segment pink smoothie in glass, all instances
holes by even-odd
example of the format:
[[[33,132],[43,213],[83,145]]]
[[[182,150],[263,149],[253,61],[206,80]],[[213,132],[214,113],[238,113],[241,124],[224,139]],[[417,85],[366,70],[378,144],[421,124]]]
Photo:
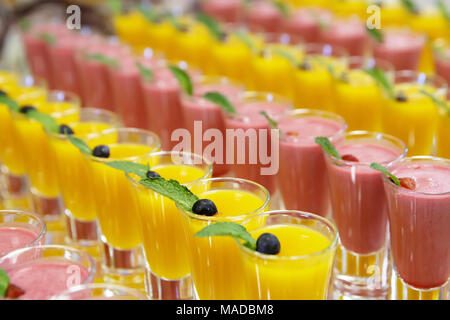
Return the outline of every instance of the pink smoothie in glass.
[[[424,157],[417,157],[425,160],[412,161],[408,158],[390,168],[392,173],[400,178],[412,178],[415,182],[415,191],[394,185],[390,180],[384,179],[386,192],[388,201],[391,245],[394,267],[402,279],[411,286],[422,289],[428,289],[441,286],[449,279],[450,273],[450,160],[438,159],[431,160]]]
[[[346,50],[350,56],[364,56],[368,45],[368,38],[364,23],[359,20],[333,20],[330,24],[321,30],[321,39],[323,43],[329,44],[335,47],[340,47]]]
[[[436,72],[436,74],[440,76],[444,79],[445,79],[449,87],[450,87],[450,48],[448,48],[438,53],[434,52],[434,61]],[[450,89],[448,92],[448,99],[450,99]]]
[[[109,74],[109,66],[96,60],[87,58],[86,55],[102,55],[108,58],[115,60],[120,67],[120,60],[129,55],[129,49],[124,46],[116,44],[103,43],[94,43],[88,48],[77,55],[77,65],[80,77],[83,101],[83,105],[86,106],[114,111],[114,103],[112,89]]]
[[[331,13],[322,9],[316,8],[302,8],[293,12],[289,18],[283,21],[283,31],[293,36],[300,37],[304,42],[309,43],[315,43],[320,42],[320,37],[321,29],[324,25],[328,24],[331,19]]]
[[[370,163],[375,162],[385,165],[403,157],[404,150],[393,146],[383,145],[374,138],[370,139],[352,139],[338,144],[337,149],[341,155],[352,155],[357,158],[359,162],[341,161],[326,155],[327,170],[329,179],[333,217],[339,232],[341,242],[345,248],[358,254],[366,254],[373,253],[381,249],[386,245],[387,225],[387,209],[383,185],[382,176],[380,172],[370,168]]]
[[[417,70],[424,47],[425,43],[425,37],[421,35],[400,31],[383,31],[384,38],[382,43],[372,41],[373,56],[376,58],[384,59],[392,64],[396,70]]]
[[[263,100],[262,97],[254,99],[246,99],[244,96],[244,101],[237,106],[238,115],[226,115],[225,124],[226,130],[231,129],[235,130],[242,129],[245,131],[241,134],[245,135],[245,148],[239,148],[239,136],[234,138],[233,146],[227,144],[227,154],[234,154],[233,161],[233,165],[234,173],[236,177],[254,181],[264,186],[273,194],[276,190],[276,174],[266,175],[261,174],[261,168],[275,167],[273,162],[280,159],[271,159],[272,163],[263,163],[260,155],[270,157],[272,144],[271,139],[271,128],[265,117],[260,114],[261,111],[266,111],[269,116],[273,118],[278,116],[288,111],[293,106],[287,101],[278,101],[275,99],[272,101]],[[243,159],[245,163],[238,163],[239,158]],[[234,131],[235,135],[238,132]]]
[[[23,248],[31,244],[39,238],[39,234],[32,230],[26,228],[14,227],[6,227],[0,226],[0,257],[8,253],[17,249]],[[40,243],[36,243],[37,246]]]
[[[151,130],[157,134],[161,138],[162,150],[169,151],[181,141],[171,141],[171,136],[173,131],[183,127],[183,116],[181,104],[179,83],[172,73],[169,68],[163,67],[153,69],[153,81],[142,81],[142,90],[147,111],[148,121]]]
[[[238,102],[239,97],[243,92],[245,87],[229,83],[224,79],[224,83],[220,83],[220,79],[217,79],[215,84],[214,82],[195,85],[193,97],[186,94],[182,95],[182,103],[184,123],[185,128],[190,132],[192,138],[200,139],[202,137],[196,137],[194,130],[194,121],[201,121],[203,135],[209,129],[216,129],[220,131],[222,138],[217,143],[224,147],[216,149],[217,153],[211,154],[220,160],[213,162],[213,176],[219,176],[225,174],[230,170],[230,165],[226,165],[226,141],[225,130],[224,111],[216,104],[202,97],[205,93],[212,92],[218,92],[225,96],[235,106]],[[191,152],[203,154],[205,148],[214,141],[203,141],[203,146],[202,150],[196,150],[194,141],[192,139]],[[209,159],[213,161],[215,159]]]
[[[83,283],[88,279],[89,273],[87,269],[80,265],[62,260],[52,259],[42,259],[13,268],[7,271],[10,278],[10,282],[25,291],[25,294],[19,297],[19,299],[34,300],[42,300],[67,290],[70,286]],[[74,275],[76,271],[79,283],[73,283]]]
[[[246,16],[246,22],[250,30],[254,32],[263,32],[277,33],[281,31],[283,16],[279,9],[270,1],[264,1],[258,0],[251,3],[247,11]]]
[[[241,22],[244,8],[243,5],[243,0],[204,0],[201,4],[201,9],[207,14],[216,19],[220,21],[227,22]]]
[[[296,110],[291,113],[293,115],[287,115],[278,120],[279,127],[282,132],[280,142],[280,166],[278,176],[278,183],[284,202],[285,208],[305,211],[317,214],[323,216],[327,216],[330,205],[328,185],[325,162],[321,147],[315,143],[315,137],[322,136],[327,137],[332,141],[338,140],[346,128],[346,124],[344,120],[336,115],[331,114],[322,116],[318,113],[314,115],[314,111],[307,111],[302,114]]]

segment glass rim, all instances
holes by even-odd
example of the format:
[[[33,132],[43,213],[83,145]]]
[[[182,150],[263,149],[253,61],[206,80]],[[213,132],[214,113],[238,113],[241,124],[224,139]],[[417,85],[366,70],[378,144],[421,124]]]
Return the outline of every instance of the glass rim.
[[[59,250],[67,252],[67,251],[78,254],[82,257],[86,258],[89,263],[90,271],[88,268],[88,277],[84,280],[82,284],[90,283],[94,280],[96,272],[96,265],[95,261],[91,255],[84,251],[65,245],[43,244],[45,245],[41,245],[17,249],[8,253],[0,258],[0,262],[7,260],[32,250],[44,250],[48,249]],[[69,261],[71,261],[63,255],[63,258]],[[42,258],[38,258],[32,261],[43,259]]]
[[[20,210],[10,209],[6,209],[4,210],[0,210],[0,216],[4,214],[18,214],[33,218],[34,219],[38,221],[41,226],[41,229],[39,234],[38,237],[26,245],[24,248],[34,247],[36,243],[40,242],[46,234],[47,232],[47,227],[45,221],[41,217],[36,214],[29,212]],[[12,252],[18,250],[17,248],[16,250],[10,251]],[[1,225],[2,221],[1,223],[0,221],[0,227]],[[18,248],[21,249],[23,248]]]
[[[351,70],[361,70],[366,69],[365,64],[372,62],[374,62],[372,67],[371,65],[371,68],[379,67],[378,66],[380,62],[383,66],[387,66],[387,72],[384,68],[380,68],[386,72],[394,73],[396,71],[394,65],[390,62],[389,61],[382,58],[379,58],[371,56],[368,57],[364,56],[348,56],[348,69]],[[352,68],[352,62],[354,61],[361,62],[360,66],[356,67],[357,68]]]
[[[113,112],[108,110],[104,109],[89,107],[82,107],[84,108],[80,108],[79,115],[80,113],[80,119],[83,113],[99,115],[100,116],[106,116],[111,117],[111,119],[115,118],[114,121],[115,123],[116,121],[119,126],[121,122],[120,116]],[[66,134],[57,133],[51,132],[47,132],[46,130],[46,132],[50,137],[59,139],[63,140],[67,140]],[[79,121],[68,123],[69,126],[74,123],[89,123],[89,121],[82,122],[84,121],[79,120]],[[92,135],[98,135],[98,133],[91,133],[87,135],[88,139]],[[104,130],[102,130],[101,133],[106,130],[109,130],[110,128]]]
[[[191,158],[200,158],[208,167],[208,169],[204,176],[202,176],[202,177],[186,183],[180,185],[185,185],[189,183],[195,183],[201,180],[206,179],[213,173],[213,166],[212,162],[208,159],[198,154],[193,153],[189,152],[167,151],[158,151],[160,152],[155,152],[150,154],[149,157],[164,156],[171,156],[174,154],[182,155],[195,156]],[[125,174],[128,179],[129,179],[131,183],[138,187],[145,187],[138,183],[135,178],[131,177],[129,173],[127,171]],[[152,190],[150,189],[146,189],[150,191]]]
[[[356,137],[361,136],[362,139],[364,136],[379,137],[383,139],[376,139],[381,140],[392,142],[401,146],[403,150],[394,160],[386,162],[387,161],[380,162],[380,164],[389,165],[397,162],[405,158],[407,154],[408,150],[407,146],[403,141],[396,137],[385,133],[381,133],[372,131],[356,130],[354,131],[344,132],[342,138],[344,139],[341,141],[346,141],[347,137]],[[359,165],[368,166],[375,161],[369,162],[357,162],[340,159],[326,152],[323,152],[326,158],[333,160],[337,165],[352,166]]]
[[[63,300],[63,298],[70,298],[71,293],[72,294],[81,292],[85,290],[105,289],[118,290],[123,291],[130,294],[130,296],[138,298],[140,300],[148,300],[148,297],[138,290],[134,288],[110,283],[86,283],[84,284],[76,285],[59,294],[54,295],[49,298],[49,300]]]
[[[327,137],[331,140],[334,140],[335,138],[344,134],[348,128],[348,125],[344,117],[336,113],[324,110],[315,109],[301,108],[295,108],[297,109],[290,110],[276,117],[276,120],[281,120],[285,118],[301,116],[305,115],[307,118],[310,114],[312,117],[317,116],[324,119],[328,119],[340,121],[339,122],[344,125],[335,133],[331,137]],[[280,134],[280,138],[284,141],[287,136]]]
[[[46,99],[48,100],[45,102],[49,103],[68,102],[73,104],[75,108],[71,108],[63,111],[55,112],[50,113],[52,116],[57,118],[77,113],[78,112],[82,109],[81,106],[81,98],[76,94],[68,91],[62,90],[49,90],[48,89]],[[65,95],[63,96],[69,98],[69,100],[58,101],[52,101],[51,102],[50,97],[59,97],[57,96],[61,94]]]
[[[142,135],[151,136],[154,138],[157,143],[153,146],[153,148],[150,152],[146,152],[139,155],[130,157],[122,158],[103,158],[92,156],[94,155],[82,154],[90,160],[100,163],[106,163],[119,160],[122,161],[131,161],[136,160],[145,155],[147,155],[155,152],[155,149],[161,148],[161,140],[159,136],[155,133],[151,131],[144,129],[137,128],[121,127],[118,128],[110,128],[103,131],[98,135],[96,135],[95,138],[115,132],[119,132],[120,131],[133,133]],[[94,137],[90,137],[85,141],[87,142]]]
[[[241,92],[240,94],[246,93],[246,88],[245,84],[229,78],[229,77],[217,75],[205,75],[201,74],[195,80],[195,86],[200,85],[202,86],[211,84],[224,85],[238,88]],[[182,89],[180,93],[181,96],[181,100],[193,101],[198,99],[207,101],[208,103],[213,104],[211,101],[204,99],[204,97],[195,94],[195,89],[192,95],[189,94]]]
[[[251,216],[267,207],[270,204],[271,198],[269,191],[262,185],[250,180],[232,177],[216,177],[214,178],[202,179],[195,182],[196,183],[202,182],[208,183],[221,182],[235,182],[244,183],[248,185],[252,185],[258,188],[263,191],[266,196],[263,204],[258,208],[247,213],[237,216],[223,217],[219,217],[198,215],[186,210],[182,208],[176,203],[176,207],[190,218],[190,219],[204,221],[215,221],[217,222],[225,220],[230,221],[242,220],[243,218]],[[192,182],[185,185],[192,184]]]
[[[301,260],[315,257],[320,256],[332,250],[337,247],[338,242],[339,238],[339,233],[337,228],[334,223],[330,220],[318,215],[304,211],[284,209],[285,210],[274,210],[260,213],[249,218],[242,223],[244,223],[253,219],[260,217],[272,215],[282,215],[300,219],[303,217],[293,216],[292,213],[306,217],[314,218],[310,220],[321,221],[319,222],[332,230],[334,234],[332,241],[330,241],[330,245],[323,249],[314,253],[310,254],[294,256],[280,256],[260,253],[255,250],[252,250],[244,246],[239,240],[235,240],[238,244],[241,249],[245,252],[260,259],[267,260],[279,260],[286,261]]]
[[[417,195],[432,196],[437,196],[450,195],[450,191],[446,192],[437,193],[433,193],[421,192],[413,190],[408,189],[397,185],[389,178],[383,173],[382,174],[383,180],[387,186],[392,187],[403,192]],[[414,162],[415,160],[422,161],[445,163],[450,169],[450,159],[443,158],[432,156],[409,156],[411,157],[406,157],[402,159],[396,163],[410,162]],[[393,164],[389,165],[388,169],[392,169]]]
[[[344,48],[340,46],[336,46],[329,44],[321,42],[319,43],[308,43],[303,45],[304,53],[305,54],[303,58],[303,59],[307,58],[312,55],[328,56],[338,59],[344,59],[347,61],[349,57],[349,53]],[[330,54],[329,55],[325,55],[324,52],[327,48],[331,48]],[[338,53],[337,57],[332,53]],[[309,52],[309,50],[314,50],[313,52]]]

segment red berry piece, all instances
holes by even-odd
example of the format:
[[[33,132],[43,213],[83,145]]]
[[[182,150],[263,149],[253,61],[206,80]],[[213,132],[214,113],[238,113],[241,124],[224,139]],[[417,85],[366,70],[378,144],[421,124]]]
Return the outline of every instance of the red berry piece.
[[[9,284],[5,297],[11,299],[16,299],[25,294],[25,291],[17,286],[16,286],[13,284]]]
[[[342,156],[342,160],[354,162],[359,162],[358,158],[357,158],[354,156],[350,154],[346,154]]]
[[[399,178],[400,184],[403,187],[413,191],[415,190],[416,186],[415,180],[412,178]]]

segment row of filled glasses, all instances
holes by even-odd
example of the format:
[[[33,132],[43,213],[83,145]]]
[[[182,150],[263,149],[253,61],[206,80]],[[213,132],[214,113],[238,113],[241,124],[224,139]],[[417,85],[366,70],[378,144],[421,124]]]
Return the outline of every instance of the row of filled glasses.
[[[347,55],[346,51],[336,46],[319,44],[307,44],[299,48],[277,44],[264,44],[249,36],[255,47],[265,48],[261,54],[253,54],[238,34],[231,34],[233,44],[227,50],[222,44],[202,45],[204,52],[200,51],[199,43],[211,37],[202,24],[191,21],[192,30],[204,30],[192,34],[189,41],[182,40],[186,35],[167,23],[168,27],[175,31],[159,37],[172,44],[182,43],[186,45],[175,50],[159,47],[156,36],[142,38],[146,44],[163,51],[170,61],[186,60],[190,66],[203,67],[192,72],[214,75],[202,82],[221,82],[218,77],[226,76],[248,90],[272,92],[287,97],[294,106],[335,112],[345,117],[350,130],[381,131],[395,136],[405,141],[412,155],[429,154],[447,158],[450,152],[445,143],[449,133],[448,107],[436,107],[431,97],[421,92],[425,90],[441,100],[445,100],[448,86],[445,80],[438,75],[427,76],[415,70],[414,62],[399,68],[408,70],[395,71],[392,61],[386,52],[380,53],[381,59]],[[61,28],[45,25],[24,36],[30,64],[34,74],[45,77],[53,88],[71,91],[80,95],[85,105],[113,110],[122,115],[125,125],[150,129],[160,135],[165,148],[173,147],[169,134],[184,123],[181,116],[178,122],[169,114],[161,112],[162,122],[173,130],[165,132],[146,110],[158,108],[152,101],[159,100],[158,106],[164,106],[164,110],[176,110],[177,114],[183,115],[180,98],[177,99],[171,76],[167,77],[167,68],[158,65],[161,58],[143,59],[148,67],[154,70],[155,77],[142,85],[139,69],[136,65],[136,58],[132,58],[129,49],[119,44],[106,44],[105,40],[65,31],[61,32]],[[374,67],[382,70],[393,88],[389,91],[380,89],[379,82],[365,71]],[[213,65],[221,70],[210,72],[208,68],[197,64],[187,56],[181,55],[187,53],[205,63],[213,61]],[[408,51],[396,56],[395,60],[405,63],[420,52],[420,48],[414,52]],[[435,55],[443,58],[441,74],[448,76],[449,65],[446,55],[449,49],[443,49],[444,55]],[[42,34],[52,34],[54,43],[50,46],[41,38]],[[220,55],[216,61],[209,52],[216,46]],[[118,28],[121,39],[132,44],[128,37]],[[135,31],[128,22],[126,32]],[[393,45],[406,42],[393,39]],[[147,47],[146,54],[154,54],[152,50]],[[95,85],[99,90],[88,90]],[[76,53],[81,51],[89,53],[84,55]],[[109,58],[98,61],[99,56]],[[179,56],[170,56],[173,51]],[[132,33],[135,37],[141,33]]]
[[[153,298],[190,298],[193,294],[190,273],[193,277],[196,295],[201,299],[260,298],[324,298],[328,282],[335,249],[324,250],[337,240],[336,233],[320,250],[314,246],[324,242],[313,235],[304,237],[311,241],[301,245],[290,239],[283,247],[292,245],[292,253],[285,252],[288,257],[298,256],[302,258],[325,250],[328,260],[319,268],[308,268],[306,279],[314,280],[313,284],[300,291],[298,285],[308,283],[297,262],[290,273],[278,273],[269,268],[263,278],[248,275],[244,276],[237,244],[231,239],[211,238],[203,239],[193,236],[204,226],[217,221],[243,222],[254,214],[269,210],[270,190],[257,183],[237,178],[210,178],[213,171],[212,163],[204,157],[188,153],[159,152],[160,142],[158,135],[143,129],[121,128],[117,116],[108,111],[82,107],[67,99],[70,95],[61,91],[47,93],[42,87],[22,84],[9,72],[11,83],[2,85],[3,94],[15,99],[21,107],[19,112],[12,112],[3,104],[2,149],[14,155],[13,165],[22,161],[31,184],[34,208],[49,224],[61,221],[60,209],[50,210],[49,199],[39,191],[49,189],[51,180],[55,182],[54,206],[58,206],[58,195],[62,196],[69,243],[83,247],[96,245],[100,237],[103,267],[112,273],[130,275],[142,271],[141,243],[145,252],[147,293]],[[448,220],[445,215],[449,208],[448,179],[448,160],[428,157],[406,158],[407,149],[404,143],[389,135],[361,131],[346,133],[346,124],[342,117],[325,111],[285,108],[270,94],[261,94],[265,97],[237,106],[237,116],[223,115],[228,129],[254,129],[259,132],[269,128],[267,120],[258,113],[264,110],[274,118],[282,132],[280,143],[280,170],[277,175],[261,175],[261,165],[235,165],[234,174],[240,176],[239,166],[243,166],[242,174],[257,173],[270,187],[270,180],[278,181],[287,207],[328,215],[330,199],[333,209],[333,218],[341,235],[335,267],[335,286],[352,291],[380,291],[382,296],[387,294],[391,269],[388,258],[388,216],[392,217],[390,235],[395,268],[401,279],[394,285],[396,297],[444,298],[449,266],[441,264],[448,255]],[[143,187],[137,177],[106,166],[117,159],[149,164],[153,171],[168,179],[174,179],[189,186],[194,193],[214,201],[220,212],[214,217],[203,217],[182,209],[182,217],[172,201]],[[44,132],[39,122],[29,118],[30,106],[50,115],[61,125],[65,124],[92,149],[101,145],[108,145],[108,158],[81,154],[64,133]],[[391,181],[369,167],[373,161],[394,168],[394,174],[413,178],[416,184],[414,190],[393,186]],[[9,191],[22,190],[25,178],[12,175],[5,157],[1,156],[4,176]],[[318,136],[328,136],[341,155],[353,155],[351,159],[324,154],[314,139]],[[251,296],[242,295],[248,279],[254,279]],[[262,274],[267,261],[256,259],[256,275]],[[273,269],[278,270],[288,261],[297,259],[274,259]],[[257,94],[248,92],[232,101],[245,100],[249,94],[254,99]],[[277,237],[291,239],[290,232],[283,229]],[[258,234],[252,223],[245,223],[249,230]],[[272,286],[284,283],[278,294]],[[397,289],[404,282],[414,288]],[[252,144],[259,145],[263,139],[259,136]],[[418,289],[440,287],[423,293]],[[244,147],[240,151],[250,155],[249,148]],[[266,279],[269,284],[260,291]],[[97,235],[97,222],[101,231]],[[314,253],[300,251],[312,249]]]

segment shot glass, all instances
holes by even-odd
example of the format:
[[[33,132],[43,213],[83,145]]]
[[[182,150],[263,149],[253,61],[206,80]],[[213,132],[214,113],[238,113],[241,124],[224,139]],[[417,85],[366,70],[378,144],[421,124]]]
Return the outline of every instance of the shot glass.
[[[190,272],[187,247],[181,214],[177,209],[173,201],[139,184],[139,178],[132,175],[128,175],[134,190],[135,200],[139,206],[138,210],[142,240],[146,261],[146,291],[150,298],[163,300],[170,299],[192,299],[194,292]],[[154,153],[150,155],[151,170],[156,172],[166,179],[174,179],[182,184],[193,183],[191,190],[195,193],[198,192],[194,182],[203,179],[210,178],[212,174],[212,165],[207,159],[193,153],[182,153],[173,151]]]
[[[85,252],[65,246],[51,245],[45,245],[41,246],[36,246],[15,250],[0,258],[0,268],[4,269],[9,276],[10,282],[26,292],[18,299],[31,300],[44,300],[63,292],[76,285],[92,283],[94,279],[96,270],[94,260]]]
[[[279,116],[276,120],[281,131],[279,152],[280,156],[280,167],[277,176],[277,182],[281,193],[285,209],[302,210],[326,217],[330,214],[330,200],[328,180],[325,161],[321,148],[315,141],[316,136],[326,136],[333,142],[340,141],[347,127],[346,121],[341,116],[327,111],[304,109],[296,109]]]
[[[337,251],[334,280],[335,298],[344,297],[367,299],[386,299],[388,293],[389,279],[391,270],[388,254],[388,222],[386,198],[383,186],[382,176],[380,172],[369,167],[373,161],[385,166],[397,162],[404,158],[407,152],[405,144],[397,138],[385,134],[363,131],[353,131],[346,134],[339,140],[334,143],[337,150],[344,159],[339,159],[326,153],[325,156],[330,189],[332,209],[332,216],[340,235],[340,244]],[[353,155],[355,161],[347,160],[346,155]]]
[[[248,248],[238,241],[242,259],[248,299],[269,300],[323,300],[327,299],[328,288],[331,281],[332,270],[338,241],[338,232],[332,222],[322,217],[309,213],[290,210],[270,211],[258,214],[243,222],[243,225],[248,226],[248,230],[255,239],[260,235],[267,232],[275,235],[280,241],[280,252],[275,255],[263,254]]]
[[[221,221],[231,221],[237,223],[241,223],[246,219],[269,209],[270,203],[270,195],[266,188],[252,181],[234,178],[213,178],[201,180],[185,185],[189,188],[197,190],[199,198],[207,198],[214,202],[218,210],[218,214],[214,216],[202,216],[187,211],[177,206],[182,213],[182,218],[185,230],[186,240],[188,247],[188,255],[191,273],[195,288],[197,298],[204,300],[241,299],[246,296],[245,289],[245,280],[238,245],[233,239],[226,237],[217,237],[199,238],[194,235],[208,224]]]
[[[110,167],[106,164],[113,161],[130,161],[143,164],[148,164],[150,158],[150,154],[160,150],[160,138],[154,133],[146,130],[133,128],[112,128],[87,138],[86,142],[92,148],[98,145],[107,145],[110,150],[110,158],[95,157],[90,155],[83,155],[88,163],[94,197],[93,197],[97,219],[100,231],[102,265],[106,275],[121,276],[126,280],[143,273],[144,265],[141,246],[142,242],[138,217],[138,204],[133,197],[133,189],[126,176],[122,171]]]
[[[85,248],[93,247],[94,251],[98,244],[98,229],[95,205],[95,195],[92,188],[91,178],[86,160],[77,148],[71,144],[66,135],[47,132],[51,151],[56,167],[59,188],[64,207],[64,214],[67,227],[67,236],[66,241],[68,244]],[[106,130],[119,127],[121,123],[119,117],[115,114],[107,110],[90,108],[81,108],[78,121],[67,123],[74,132],[75,136],[83,140],[94,137]]]
[[[42,218],[32,213],[15,210],[0,210],[0,258],[12,251],[23,248],[28,247],[41,245],[45,243],[46,227],[45,223]]]
[[[399,178],[409,178],[415,180],[415,188],[411,190],[395,184],[388,178],[383,175],[383,181],[387,199],[390,231],[390,241],[392,261],[394,270],[391,285],[390,298],[398,300],[448,300],[450,269],[450,218],[448,214],[450,207],[450,159],[421,156],[406,158],[389,166],[389,170]]]
[[[56,296],[51,297],[50,300],[149,300],[143,293],[138,290],[128,287],[103,283],[101,284],[95,283],[73,286],[68,290]]]

